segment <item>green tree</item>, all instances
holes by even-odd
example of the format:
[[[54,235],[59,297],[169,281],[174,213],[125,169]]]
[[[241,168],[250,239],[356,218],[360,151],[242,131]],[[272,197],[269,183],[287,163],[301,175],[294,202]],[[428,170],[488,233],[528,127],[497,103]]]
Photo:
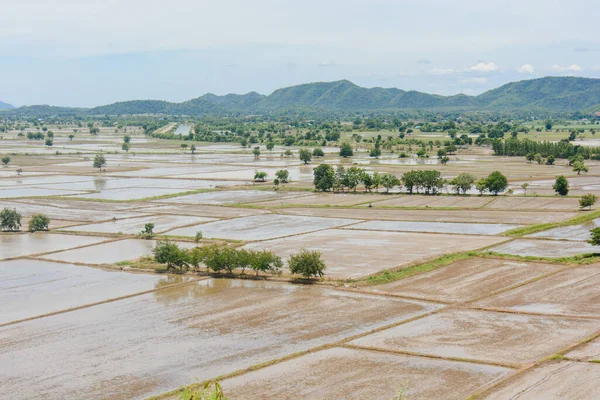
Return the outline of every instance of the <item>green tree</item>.
[[[167,264],[168,269],[178,269],[181,273],[188,269],[187,253],[185,249],[180,248],[177,244],[167,241],[157,241],[152,251],[156,262],[163,264]]]
[[[122,150],[128,152],[129,150],[129,144],[126,142],[125,141],[122,145]]]
[[[353,156],[353,151],[352,146],[348,143],[346,142],[341,145],[341,146],[339,154],[340,156],[345,158]]]
[[[97,153],[94,158],[93,162],[93,166],[94,168],[98,168],[101,172],[102,170],[102,168],[106,166],[106,160],[103,154],[99,153]]]
[[[195,154],[196,148],[195,144],[192,144],[190,148],[191,154]]]
[[[153,230],[155,226],[153,223],[146,223],[143,230],[141,231],[141,235],[146,238],[149,239],[153,237],[154,236],[154,232]]]
[[[555,157],[553,155],[549,155],[546,159],[546,164],[549,165],[554,165],[555,161]]]
[[[46,138],[45,141],[45,146],[49,147],[53,146],[53,140],[50,138]]]
[[[70,134],[69,133],[68,137],[71,142],[72,140],[75,136],[76,135]]]
[[[128,135],[125,135],[123,139],[124,143],[130,143],[131,139],[132,138]]]
[[[4,165],[8,165],[10,163],[11,159],[9,156],[3,156],[1,160]]]
[[[439,159],[440,158],[441,158],[447,155],[447,153],[445,149],[438,149],[437,154]]]
[[[253,153],[256,159],[257,158],[259,157],[261,153],[260,151],[260,147],[259,146],[255,146],[253,150]]]
[[[543,163],[543,159],[541,155],[541,154],[537,153],[539,154],[535,154],[534,159],[538,164],[542,164]]]
[[[313,169],[313,183],[316,190],[323,191],[330,191],[333,187],[335,179],[335,172],[334,168],[330,165],[326,164],[322,164]]]
[[[21,227],[21,214],[14,209],[4,208],[0,213],[0,230],[5,231],[18,231]]]
[[[314,148],[312,154],[313,157],[324,157],[325,154],[321,148]]]
[[[476,183],[476,188],[479,192],[481,196],[482,194],[486,192],[488,188],[487,185],[487,180],[484,178],[480,178]]]
[[[29,221],[28,228],[30,232],[43,231],[48,231],[49,228],[50,218],[43,214],[39,213],[33,215]]]
[[[402,184],[401,180],[397,177],[395,175],[388,173],[386,173],[381,175],[381,186],[382,186],[387,189],[386,190],[386,194],[391,189],[397,186],[401,186]]]
[[[528,162],[530,163],[535,160],[535,155],[532,153],[527,153],[525,157]]]
[[[307,149],[300,149],[299,154],[299,156],[300,160],[307,164],[312,160],[312,156],[311,152]]]
[[[553,125],[553,124],[552,120],[549,119],[545,121],[545,125],[546,131],[550,131],[552,129]]]
[[[496,195],[501,192],[505,191],[508,186],[508,182],[506,177],[502,173],[498,171],[493,171],[486,179],[486,189],[494,195]]]
[[[97,135],[100,131],[101,130],[97,127],[94,127],[90,128],[90,134],[93,135]]]
[[[258,182],[265,182],[268,175],[266,172],[262,171],[255,171],[254,180]]]
[[[565,177],[561,175],[562,176],[557,176],[554,184],[553,187],[554,190],[558,195],[565,196],[568,194],[569,190],[569,186],[568,181]]]
[[[463,193],[463,195],[467,193],[473,186],[476,180],[476,177],[470,174],[466,173],[461,173],[448,183],[453,186],[457,194]]]
[[[440,161],[442,165],[446,165],[449,162],[450,158],[446,156],[444,156],[440,158]]]
[[[187,148],[188,146],[186,143],[182,143],[181,145],[180,143],[180,146],[183,152],[184,150],[184,153]]]
[[[260,272],[267,273],[280,274],[283,266],[282,258],[269,251],[263,250],[261,251],[250,251],[250,265],[251,269],[255,271],[257,277]]]
[[[195,242],[198,243],[203,239],[203,231],[201,230],[197,230],[199,231],[196,231],[194,239]]]
[[[581,209],[588,207],[591,211],[591,207],[595,204],[597,200],[597,196],[593,194],[589,193],[587,194],[582,196],[579,200],[579,205]]]
[[[275,172],[276,178],[277,179],[278,179],[280,183],[288,183],[289,179],[289,171],[287,170],[279,170]]]
[[[595,246],[599,246],[600,244],[600,228],[595,228],[591,230],[590,229],[591,239],[587,242]]]
[[[299,253],[290,255],[288,262],[288,266],[291,273],[301,275],[305,278],[318,277],[324,276],[324,271],[326,268],[325,264],[321,258],[322,253],[318,251],[310,251],[303,248]]]
[[[274,149],[275,145],[276,144],[272,141],[270,141],[266,143],[266,147],[268,151],[272,151]]]
[[[581,161],[577,161],[573,163],[573,171],[580,175],[581,172],[587,173],[589,170],[589,168]]]

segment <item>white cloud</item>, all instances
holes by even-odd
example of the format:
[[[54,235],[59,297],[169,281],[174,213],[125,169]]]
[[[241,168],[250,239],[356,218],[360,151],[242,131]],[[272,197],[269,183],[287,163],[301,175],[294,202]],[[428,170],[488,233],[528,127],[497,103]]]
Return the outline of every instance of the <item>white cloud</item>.
[[[460,83],[467,83],[480,84],[484,84],[488,82],[488,79],[484,77],[476,77],[472,78],[460,80]]]
[[[579,66],[580,65],[572,64],[568,66],[564,66],[556,65],[556,64],[551,67],[551,70],[555,72],[560,72],[573,71],[575,72],[580,71],[583,69]]]
[[[448,75],[453,74],[457,72],[455,69],[447,68],[434,68],[429,70],[428,69],[428,74],[435,75]]]
[[[332,67],[336,65],[335,61],[331,60],[324,60],[326,61],[322,61],[319,65],[321,67]]]
[[[523,64],[518,70],[518,72],[523,73],[532,74],[535,72],[535,68],[530,64]]]
[[[469,71],[480,72],[490,72],[498,69],[498,66],[493,62],[486,63],[484,62],[480,62],[473,66],[472,66],[468,69]]]

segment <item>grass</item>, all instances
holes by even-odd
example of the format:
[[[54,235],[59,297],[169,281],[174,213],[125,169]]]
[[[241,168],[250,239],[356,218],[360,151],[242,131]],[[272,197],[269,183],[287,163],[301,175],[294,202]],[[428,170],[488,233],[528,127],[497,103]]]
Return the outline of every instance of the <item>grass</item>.
[[[559,227],[578,225],[600,217],[600,209],[595,209],[597,210],[581,212],[581,215],[578,215],[572,218],[561,222],[532,225],[520,228],[509,230],[504,233],[505,236],[521,237],[527,235],[551,229]]]
[[[403,279],[431,271],[458,261],[469,259],[475,257],[479,254],[478,252],[470,251],[469,252],[457,253],[446,255],[422,264],[420,264],[397,270],[389,270],[378,273],[367,278],[364,282],[368,285],[377,285],[391,282]]]
[[[488,251],[478,252],[477,256],[485,258],[496,258],[512,260],[527,261],[541,261],[560,264],[571,264],[578,265],[591,264],[600,261],[600,254],[596,253],[589,253],[571,256],[569,257],[562,257],[554,258],[550,257],[528,256],[510,255]]]

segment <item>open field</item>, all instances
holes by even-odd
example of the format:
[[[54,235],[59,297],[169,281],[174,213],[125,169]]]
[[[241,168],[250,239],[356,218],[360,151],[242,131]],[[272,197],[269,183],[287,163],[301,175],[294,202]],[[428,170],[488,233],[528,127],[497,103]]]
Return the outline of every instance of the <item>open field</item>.
[[[228,399],[393,399],[401,390],[411,399],[508,399],[591,399],[597,397],[600,357],[600,310],[596,288],[600,285],[598,257],[580,258],[597,250],[588,241],[589,230],[598,226],[597,206],[581,212],[577,195],[600,192],[600,161],[586,160],[590,173],[579,176],[559,158],[554,166],[527,162],[523,157],[495,157],[489,146],[461,148],[442,166],[433,147],[428,158],[414,157],[415,145],[404,159],[386,149],[380,158],[368,157],[370,143],[355,144],[355,156],[343,159],[335,142],[323,147],[325,156],[305,165],[298,158],[299,147],[278,144],[269,152],[261,142],[259,158],[237,143],[196,143],[195,155],[179,146],[184,141],[156,139],[131,126],[131,152],[120,151],[123,133],[103,126],[97,136],[78,133],[72,141],[66,139],[74,126],[56,126],[54,147],[46,150],[41,142],[16,138],[17,130],[6,133],[2,151],[11,153],[11,162],[0,169],[0,208],[15,209],[22,214],[21,231],[0,233],[0,366],[0,386],[5,397],[59,399],[74,397],[122,399],[178,399],[178,387],[218,378]],[[473,189],[458,197],[447,184],[439,195],[407,194],[404,188],[350,189],[340,193],[314,191],[312,169],[323,162],[398,176],[412,170],[438,170],[446,180],[465,172],[479,179],[498,169],[506,175],[512,194],[480,195]],[[205,264],[184,274],[157,263],[150,257],[157,241],[167,239],[184,249],[216,243],[238,249],[270,250],[283,259],[282,274],[238,270],[207,273]],[[287,258],[303,249],[319,251],[326,266],[324,279],[306,280],[288,272]],[[39,212],[50,217],[50,232],[26,233],[30,218]],[[571,189],[568,197],[555,196],[552,187],[557,174],[567,175]],[[413,137],[439,141],[449,138],[440,132],[414,132]],[[567,136],[553,131],[528,134],[534,141]],[[273,185],[276,170],[288,169],[291,182]],[[91,162],[102,148],[108,164],[100,171]],[[142,240],[139,235],[146,224],[154,224],[154,237]],[[189,129],[190,122],[178,121],[167,124],[165,130]],[[256,170],[268,173],[266,182],[252,182]],[[359,132],[366,137],[399,135],[391,132]],[[197,231],[203,232],[198,244],[193,241]],[[520,186],[529,182],[526,195]]]

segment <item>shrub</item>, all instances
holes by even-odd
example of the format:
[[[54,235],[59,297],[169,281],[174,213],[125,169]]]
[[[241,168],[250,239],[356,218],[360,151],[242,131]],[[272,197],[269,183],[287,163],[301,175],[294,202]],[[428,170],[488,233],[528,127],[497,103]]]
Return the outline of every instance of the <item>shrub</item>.
[[[568,180],[563,176],[557,176],[555,182],[553,186],[553,188],[557,194],[563,196],[567,195],[569,191],[569,187]]]
[[[34,214],[29,222],[28,227],[28,228],[30,232],[42,231],[47,231],[49,227],[50,219],[46,215],[39,213],[41,214]]]
[[[187,253],[185,249],[181,248],[176,244],[168,241],[158,241],[152,251],[156,262],[163,264],[167,264],[168,269],[179,269],[180,273],[186,271],[188,267]]]
[[[143,230],[141,231],[141,235],[144,237],[149,239],[153,237],[154,235],[153,228],[154,230],[155,225],[152,223],[146,223]]]
[[[21,214],[14,209],[4,208],[0,213],[0,229],[3,231],[18,231],[21,227]]]
[[[292,274],[297,274],[301,275],[305,278],[318,277],[324,276],[325,264],[321,259],[322,252],[316,251],[310,251],[303,248],[299,253],[290,255],[288,262],[288,266]]]
[[[579,204],[581,209],[587,207],[590,209],[595,204],[597,200],[597,196],[593,194],[587,194],[582,196],[579,200]]]

